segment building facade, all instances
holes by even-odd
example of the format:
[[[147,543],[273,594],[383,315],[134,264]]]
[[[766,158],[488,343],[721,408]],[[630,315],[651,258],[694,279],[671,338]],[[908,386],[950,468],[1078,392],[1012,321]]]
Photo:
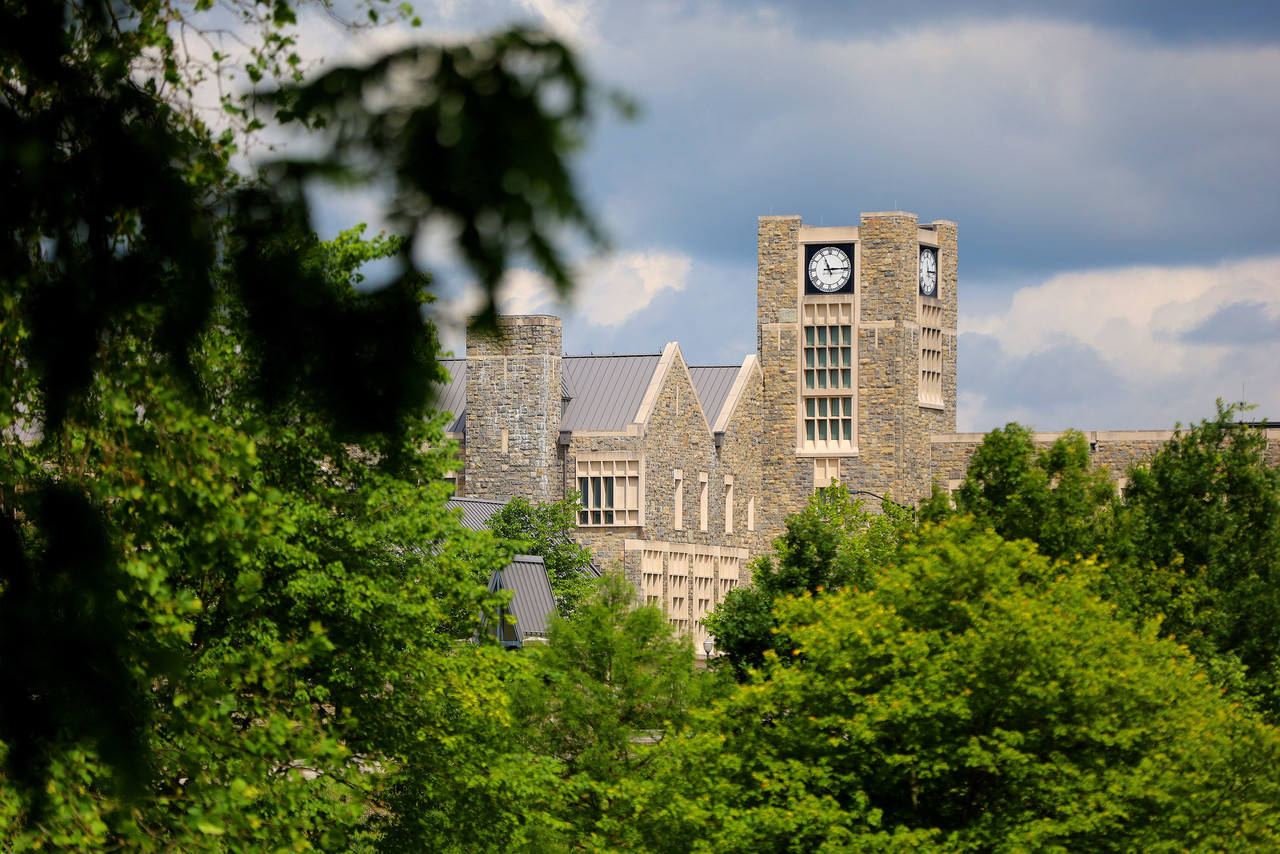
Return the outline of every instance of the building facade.
[[[603,567],[620,567],[650,601],[664,608],[673,626],[692,635],[701,650],[704,618],[733,586],[749,582],[749,560],[766,551],[788,517],[802,509],[814,491],[837,480],[853,493],[916,505],[938,483],[945,489],[957,486],[983,434],[956,434],[958,267],[957,225],[947,220],[920,223],[912,213],[864,213],[856,227],[807,227],[797,215],[758,218],[757,351],[733,366],[689,366],[675,342],[656,354],[619,356],[564,356],[559,318],[547,316],[503,317],[496,336],[469,335],[465,359],[446,360],[452,381],[440,391],[438,407],[455,414],[450,430],[464,451],[455,482],[458,495],[501,500],[517,495],[544,502],[579,494],[579,537]],[[1097,431],[1086,433],[1096,462],[1119,478],[1173,435],[1166,431]],[[1059,434],[1037,434],[1037,441],[1049,445]],[[1280,431],[1271,431],[1270,448],[1280,448]]]

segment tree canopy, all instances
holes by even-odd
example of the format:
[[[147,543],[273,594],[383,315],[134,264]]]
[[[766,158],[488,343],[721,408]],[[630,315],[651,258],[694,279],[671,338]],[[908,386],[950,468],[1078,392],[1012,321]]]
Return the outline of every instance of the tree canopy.
[[[1135,631],[1091,590],[1099,569],[1093,562],[1053,563],[1025,542],[1010,542],[962,520],[912,533],[865,587],[787,598],[776,605],[776,618],[793,649],[769,652],[753,678],[700,713],[649,778],[630,781],[630,813],[615,825],[624,848],[660,851],[1181,851],[1268,850],[1276,845],[1280,733],[1211,686],[1184,649],[1159,636],[1154,624]]]

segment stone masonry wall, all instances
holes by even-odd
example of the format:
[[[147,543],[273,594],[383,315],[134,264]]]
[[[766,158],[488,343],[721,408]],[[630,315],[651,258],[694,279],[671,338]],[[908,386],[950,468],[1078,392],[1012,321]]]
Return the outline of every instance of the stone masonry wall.
[[[1174,431],[1081,431],[1090,444],[1092,465],[1109,472],[1114,482],[1126,477],[1131,468],[1145,464],[1174,435]],[[962,480],[972,457],[985,435],[981,433],[953,433],[932,436],[932,456],[931,477],[945,489],[950,482]],[[1271,466],[1280,465],[1280,429],[1271,428],[1265,431],[1268,440],[1267,459]],[[1046,449],[1064,433],[1058,432],[1036,432],[1033,438],[1038,449]]]
[[[772,216],[758,218],[758,270],[757,293],[758,353],[761,362],[763,399],[760,436],[763,482],[770,485],[757,510],[758,520],[767,531],[781,533],[785,518],[803,509],[813,489],[812,460],[800,465],[795,457],[798,360],[797,286],[800,216]]]
[[[500,317],[497,335],[468,334],[467,348],[466,431],[466,490],[470,496],[499,499],[520,495],[539,500],[551,495],[558,477],[558,436],[561,414],[561,319],[547,316]],[[506,431],[505,451],[502,431]]]

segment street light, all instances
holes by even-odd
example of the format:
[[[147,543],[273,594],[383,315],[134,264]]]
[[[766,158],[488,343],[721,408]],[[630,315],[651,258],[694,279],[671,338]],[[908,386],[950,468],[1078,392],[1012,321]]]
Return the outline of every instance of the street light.
[[[705,656],[709,659],[712,655],[714,644],[712,638],[709,637],[703,641],[703,645],[705,652]]]

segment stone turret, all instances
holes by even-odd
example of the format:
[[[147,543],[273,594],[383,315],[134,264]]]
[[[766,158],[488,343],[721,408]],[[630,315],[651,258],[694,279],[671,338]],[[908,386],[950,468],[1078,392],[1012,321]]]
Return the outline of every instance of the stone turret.
[[[467,490],[469,496],[499,499],[514,497],[559,495],[558,441],[562,412],[562,335],[560,318],[550,316],[499,317],[497,334],[467,333],[466,440]]]

